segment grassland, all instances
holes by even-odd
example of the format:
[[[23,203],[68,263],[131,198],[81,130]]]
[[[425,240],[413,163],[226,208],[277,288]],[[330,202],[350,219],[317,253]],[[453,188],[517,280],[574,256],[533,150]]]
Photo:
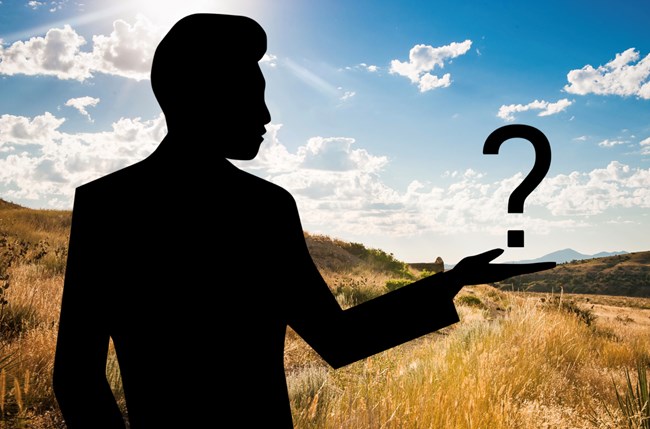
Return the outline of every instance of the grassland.
[[[462,321],[457,325],[335,371],[324,366],[294,334],[287,337],[287,373],[296,427],[304,428],[618,428],[638,427],[621,412],[616,393],[625,391],[625,374],[641,363],[645,372],[650,358],[650,309],[644,308],[649,302],[634,301],[633,306],[620,307],[611,303],[591,303],[571,297],[540,294],[526,295],[500,291],[488,286],[464,288],[456,301]]]
[[[574,261],[562,264],[551,270],[519,276],[501,283],[496,286],[509,290],[514,290],[538,292],[563,291],[569,293],[574,293],[642,297],[650,298],[650,251],[645,251],[613,256]]]
[[[641,364],[644,375],[650,361],[650,299],[609,296],[509,292],[485,285],[465,288],[456,299],[461,323],[340,369],[332,370],[290,329],[286,336],[285,367],[296,428],[537,428],[648,428],[627,417],[618,401],[633,393],[637,382],[637,366]],[[51,388],[51,375],[70,221],[70,212],[36,211],[0,204],[0,325],[0,428],[64,428]],[[404,271],[404,265],[387,253],[327,237],[306,235],[320,271],[344,308],[385,293],[390,280],[411,281],[421,273]],[[106,371],[119,401],[123,403],[117,366],[112,354]],[[627,388],[626,370],[630,374],[632,389]]]

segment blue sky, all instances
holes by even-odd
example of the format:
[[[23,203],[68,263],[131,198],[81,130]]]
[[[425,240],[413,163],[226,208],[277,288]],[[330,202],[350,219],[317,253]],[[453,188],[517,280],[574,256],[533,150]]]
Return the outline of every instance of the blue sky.
[[[260,154],[253,162],[237,162],[239,167],[286,187],[296,198],[305,230],[383,249],[408,262],[429,261],[438,256],[453,264],[464,256],[500,246],[507,249],[501,260],[527,259],[569,247],[585,253],[650,250],[650,37],[647,32],[650,4],[645,2],[553,1],[544,2],[300,1],[295,0],[257,1],[40,1],[2,0],[0,8],[0,197],[31,207],[71,209],[74,187],[145,158],[166,134],[164,118],[151,92],[148,76],[151,57],[158,41],[175,20],[195,11],[240,14],[255,18],[268,32],[268,51],[261,64],[267,83],[266,98],[272,117]],[[533,167],[534,153],[531,143],[516,138],[503,144],[498,156],[481,154],[485,138],[496,128],[515,122],[540,128],[552,145],[552,163],[544,180],[527,198],[523,215],[507,213],[508,197]],[[507,229],[525,229],[525,248],[507,248]]]

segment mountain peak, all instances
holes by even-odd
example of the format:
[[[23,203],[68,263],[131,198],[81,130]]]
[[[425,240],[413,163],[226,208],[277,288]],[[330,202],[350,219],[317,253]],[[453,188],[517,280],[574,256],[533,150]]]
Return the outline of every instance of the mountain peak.
[[[570,248],[566,248],[545,255],[539,258],[529,260],[513,261],[516,263],[532,263],[552,261],[559,264],[577,260],[583,260],[625,254],[630,253],[626,251],[620,251],[608,252],[604,251],[594,254],[584,254]]]

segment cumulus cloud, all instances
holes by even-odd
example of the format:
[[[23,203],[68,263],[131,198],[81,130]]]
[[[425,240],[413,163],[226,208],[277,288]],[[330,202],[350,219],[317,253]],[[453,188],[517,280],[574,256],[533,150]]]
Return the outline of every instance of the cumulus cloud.
[[[573,138],[574,141],[585,141],[587,140],[587,136],[583,135],[578,137]]]
[[[39,205],[47,201],[55,208],[71,209],[74,189],[80,185],[143,159],[155,149],[166,133],[166,127],[163,115],[150,120],[143,120],[139,118],[123,118],[113,124],[111,130],[93,133],[68,133],[61,131],[60,127],[64,120],[47,112],[32,118],[2,114],[0,118],[0,186],[3,190],[3,197],[15,200],[34,200]]]
[[[148,79],[154,51],[163,34],[160,30],[140,15],[132,25],[120,19],[113,23],[113,30],[108,36],[100,35],[93,36],[91,50],[83,52],[82,48],[89,43],[69,25],[51,29],[42,37],[33,37],[26,41],[17,41],[7,47],[0,46],[0,74],[9,75],[21,74],[54,76],[60,79],[84,81],[93,77],[94,72],[120,76],[137,80]]]
[[[282,124],[269,124],[259,155],[253,161],[236,163],[241,167],[288,189],[297,199],[305,229],[316,232],[326,226],[328,233],[341,236],[353,234],[380,234],[384,236],[410,236],[428,232],[447,234],[474,232],[501,234],[508,228],[524,228],[528,231],[539,233],[586,226],[591,216],[619,208],[650,208],[650,169],[639,169],[614,161],[604,168],[547,177],[526,200],[526,214],[507,214],[507,199],[524,178],[523,172],[497,181],[473,169],[446,173],[446,185],[440,186],[414,179],[403,189],[391,188],[381,176],[389,164],[388,157],[371,153],[350,137],[312,137],[292,152],[278,139]],[[3,190],[3,197],[15,200],[47,201],[54,208],[70,208],[75,187],[143,159],[154,150],[166,133],[163,115],[153,119],[121,118],[109,130],[92,133],[67,133],[60,130],[64,120],[47,112],[34,118],[3,114],[0,118],[0,186]],[[542,217],[528,214],[540,211],[550,215]],[[642,147],[650,147],[650,139],[642,140]]]
[[[163,35],[160,29],[156,27],[149,21],[140,15],[133,26],[122,20],[116,20],[113,24],[113,30],[109,36],[99,35],[93,36],[93,57],[96,62],[95,67],[98,72],[122,76],[138,80],[148,79],[154,52]]]
[[[448,87],[451,83],[451,76],[448,72],[441,77],[439,77],[430,73],[435,67],[444,68],[446,62],[468,52],[471,47],[472,41],[466,39],[463,43],[453,42],[451,44],[435,48],[429,45],[420,44],[416,45],[409,51],[409,62],[403,62],[396,59],[391,61],[389,72],[395,74],[409,78],[413,84],[417,84],[421,92],[425,92],[437,88]]]
[[[58,128],[66,120],[62,118],[57,118],[48,111],[43,114],[31,118],[6,114],[0,116],[0,147],[5,146],[25,145],[32,144],[41,145],[58,138],[59,134]]]
[[[540,186],[535,192],[539,201],[547,207],[553,215],[576,215],[589,216],[599,214],[609,209],[620,207],[628,208],[633,207],[650,208],[650,169],[636,169],[616,161],[611,161],[605,168],[593,170],[587,173],[573,172],[567,175],[561,174],[544,180]]]
[[[91,107],[95,107],[100,101],[100,99],[87,96],[83,96],[85,97],[73,98],[66,101],[65,106],[72,107],[79,111],[82,115],[86,117],[90,120],[92,120],[89,113],[87,112],[86,108],[90,106]]]
[[[507,202],[512,192],[524,179],[524,173],[519,173],[501,180],[491,181],[482,172],[472,170],[444,172],[446,186],[438,186],[414,179],[403,189],[397,189],[386,184],[381,175],[390,162],[387,157],[373,154],[358,146],[355,139],[347,137],[314,137],[291,153],[277,138],[281,125],[271,125],[257,159],[249,162],[238,162],[239,166],[284,187],[294,195],[300,208],[303,225],[307,230],[343,236],[357,234],[369,234],[387,236],[410,236],[429,232],[443,234],[474,232],[504,234],[506,229],[515,228],[542,234],[560,230],[589,226],[589,217],[613,208],[650,207],[650,169],[636,169],[614,161],[604,168],[584,173],[577,172],[546,178],[526,200],[525,214],[507,214]]]
[[[586,65],[580,69],[571,70],[567,75],[568,84],[564,88],[567,92],[580,95],[593,94],[604,95],[637,96],[644,99],[650,99],[650,53],[640,60],[640,53],[632,47],[621,53],[617,53],[615,58],[604,65],[595,68],[591,65]]]
[[[524,112],[530,110],[540,110],[537,116],[547,116],[559,113],[563,111],[574,102],[565,98],[553,103],[542,100],[534,100],[534,101],[524,105],[520,104],[502,105],[499,109],[497,116],[507,121],[513,121],[515,118],[514,113]]]
[[[28,75],[46,75],[55,76],[61,79],[74,79],[82,81],[91,77],[92,54],[85,52],[81,52],[80,47],[86,43],[85,39],[76,33],[68,24],[61,28],[50,29],[44,37],[33,37],[27,41],[18,41],[7,47],[0,46],[0,73],[7,75],[23,74]]]

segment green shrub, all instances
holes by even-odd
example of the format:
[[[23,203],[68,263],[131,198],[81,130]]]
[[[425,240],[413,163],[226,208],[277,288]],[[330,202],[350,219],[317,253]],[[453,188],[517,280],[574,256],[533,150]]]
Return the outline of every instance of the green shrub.
[[[413,281],[409,279],[391,279],[386,282],[386,287],[389,291],[393,291],[398,289],[409,284],[413,283]]]
[[[485,306],[481,299],[474,295],[468,295],[470,294],[466,295],[462,295],[457,297],[456,299],[456,303],[460,305],[470,306],[475,307],[484,308]]]

